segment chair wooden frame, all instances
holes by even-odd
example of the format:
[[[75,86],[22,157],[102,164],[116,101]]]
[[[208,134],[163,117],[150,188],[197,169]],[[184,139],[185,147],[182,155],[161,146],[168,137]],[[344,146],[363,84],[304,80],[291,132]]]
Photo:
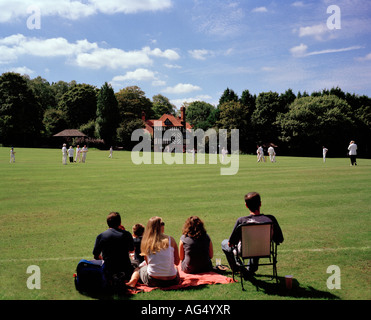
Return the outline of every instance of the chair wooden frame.
[[[275,278],[278,284],[277,265],[277,244],[272,240],[273,232],[273,223],[249,224],[241,224],[236,231],[241,232],[241,244],[240,248],[235,247],[234,250],[243,265],[240,267],[247,267],[248,263],[251,258],[259,258],[259,262],[256,266],[262,266],[273,265],[273,274],[272,279]],[[243,283],[243,273],[240,271],[242,289],[244,290]],[[269,262],[261,263],[261,259],[265,258],[269,258]],[[233,271],[233,280],[234,276],[235,271]]]

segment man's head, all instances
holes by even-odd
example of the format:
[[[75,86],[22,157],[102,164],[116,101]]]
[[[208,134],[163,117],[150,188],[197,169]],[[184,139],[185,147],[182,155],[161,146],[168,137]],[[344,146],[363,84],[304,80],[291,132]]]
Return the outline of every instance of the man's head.
[[[119,213],[117,212],[112,212],[108,215],[107,219],[107,223],[110,228],[118,228],[121,224],[121,218]]]
[[[261,203],[261,199],[259,193],[255,192],[251,192],[245,195],[245,201],[246,207],[252,212],[256,212],[254,211],[260,210]]]

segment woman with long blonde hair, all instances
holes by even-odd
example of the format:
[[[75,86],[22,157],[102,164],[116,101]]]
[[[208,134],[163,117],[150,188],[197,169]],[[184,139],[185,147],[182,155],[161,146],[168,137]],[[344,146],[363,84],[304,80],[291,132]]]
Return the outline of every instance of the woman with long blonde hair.
[[[178,247],[173,237],[164,234],[164,228],[165,224],[160,217],[155,216],[149,219],[143,235],[141,246],[141,255],[145,257],[146,264],[135,271],[131,279],[127,284],[129,287],[134,287],[139,280],[146,285],[153,287],[166,287],[178,284],[180,279],[176,266],[180,262],[179,258]]]

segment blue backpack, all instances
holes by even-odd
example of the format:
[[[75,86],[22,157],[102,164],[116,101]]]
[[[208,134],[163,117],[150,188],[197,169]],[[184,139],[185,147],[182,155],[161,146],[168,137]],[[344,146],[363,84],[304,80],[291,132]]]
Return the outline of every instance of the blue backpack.
[[[104,261],[100,260],[87,260],[83,259],[79,261],[76,269],[75,280],[75,285],[76,289],[80,292],[89,293],[94,293],[103,292],[107,290],[109,286],[105,274]]]

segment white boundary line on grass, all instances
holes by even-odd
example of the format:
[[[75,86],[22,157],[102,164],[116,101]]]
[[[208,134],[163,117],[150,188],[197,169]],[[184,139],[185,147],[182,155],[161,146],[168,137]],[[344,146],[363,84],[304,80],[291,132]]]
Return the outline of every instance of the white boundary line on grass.
[[[344,251],[359,250],[363,251],[371,249],[371,247],[367,246],[365,247],[355,247],[333,248],[327,248],[305,249],[287,249],[279,250],[279,252],[319,252],[330,251],[328,252]],[[94,258],[90,257],[61,257],[57,258],[38,258],[16,259],[8,259],[0,260],[0,263],[13,262],[25,262],[46,261],[59,261],[74,260],[79,261],[82,259],[92,260]],[[223,255],[222,253],[217,253],[216,256]]]
[[[296,249],[288,250],[282,249],[284,250],[279,250],[279,252],[321,252],[328,251],[332,252],[341,251],[360,250],[362,251],[369,250],[371,247],[367,246],[365,247],[353,247],[335,248],[325,248],[307,249]]]

